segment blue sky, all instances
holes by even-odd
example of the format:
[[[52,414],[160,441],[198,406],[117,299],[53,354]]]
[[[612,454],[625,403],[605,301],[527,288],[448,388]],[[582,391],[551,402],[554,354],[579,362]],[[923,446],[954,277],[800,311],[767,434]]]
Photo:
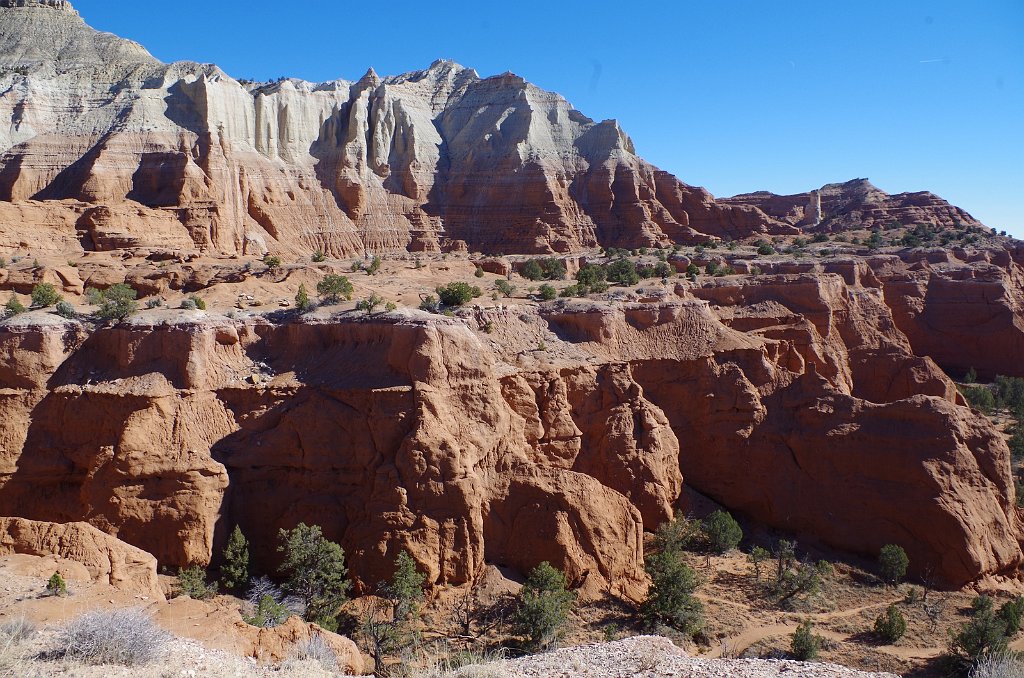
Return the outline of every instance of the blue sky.
[[[989,224],[1024,238],[1024,4],[1021,0],[785,1],[712,0],[663,2],[553,1],[423,3],[398,0],[389,3],[174,0],[125,3],[106,0],[73,0],[74,5],[92,26],[140,41],[159,59],[213,62],[237,78],[269,79],[284,75],[312,80],[357,79],[370,65],[383,75],[424,68],[437,58],[450,58],[487,76],[510,70],[563,96],[594,119],[617,118],[634,140],[640,156],[721,196],[761,189],[794,194],[831,182],[866,176],[887,192],[932,190]]]

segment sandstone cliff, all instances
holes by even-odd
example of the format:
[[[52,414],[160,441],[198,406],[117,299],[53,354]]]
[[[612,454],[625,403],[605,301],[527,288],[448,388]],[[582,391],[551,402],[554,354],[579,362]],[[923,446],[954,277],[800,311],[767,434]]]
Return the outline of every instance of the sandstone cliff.
[[[805,197],[745,196],[722,202],[643,161],[615,121],[591,121],[562,98],[508,73],[486,79],[452,62],[438,61],[423,71],[382,78],[371,70],[357,81],[249,83],[236,81],[214,65],[159,63],[138,44],[90,29],[67,2],[16,1],[0,3],[0,202],[0,221],[32,223],[31,235],[5,231],[0,247],[52,250],[168,246],[223,253],[308,253],[318,249],[335,256],[387,251],[568,252],[596,246],[636,247],[763,234],[788,234],[815,223]],[[822,188],[819,206],[833,223],[856,224],[895,220],[974,223],[970,217],[933,196],[876,200],[880,192],[857,187]]]

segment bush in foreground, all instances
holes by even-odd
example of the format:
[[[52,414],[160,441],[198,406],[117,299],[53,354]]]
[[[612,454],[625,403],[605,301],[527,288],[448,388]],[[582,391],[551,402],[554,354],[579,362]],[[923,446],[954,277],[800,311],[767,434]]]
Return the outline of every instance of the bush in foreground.
[[[116,664],[128,666],[137,666],[150,663],[160,658],[165,652],[171,639],[170,634],[158,627],[151,617],[139,608],[91,612],[74,619],[59,631],[58,638],[58,655],[91,664]]]
[[[878,559],[880,576],[886,584],[895,585],[906,576],[907,571],[909,564],[909,559],[903,548],[897,545],[889,544],[882,547]]]
[[[729,513],[721,510],[717,510],[705,519],[702,528],[712,550],[719,554],[723,554],[737,547],[742,540],[743,534],[741,527]]]
[[[894,604],[889,606],[883,614],[879,615],[875,622],[874,627],[875,634],[884,641],[890,644],[897,642],[905,633],[907,629],[907,621],[903,615]]]
[[[518,597],[518,605],[515,616],[515,634],[526,639],[526,645],[531,649],[546,649],[555,644],[576,598],[576,593],[567,590],[564,574],[546,562],[542,562],[531,572]]]
[[[813,634],[813,624],[809,621],[803,621],[798,627],[792,636],[791,643],[791,650],[793,655],[797,660],[804,661],[812,661],[818,658],[823,642],[823,637]]]
[[[61,296],[54,285],[50,283],[41,283],[34,286],[31,293],[32,305],[35,307],[43,308],[52,306],[61,300]]]
[[[970,672],[970,678],[1024,678],[1024,662],[1019,655],[1011,653],[1000,653],[986,656],[979,661]]]

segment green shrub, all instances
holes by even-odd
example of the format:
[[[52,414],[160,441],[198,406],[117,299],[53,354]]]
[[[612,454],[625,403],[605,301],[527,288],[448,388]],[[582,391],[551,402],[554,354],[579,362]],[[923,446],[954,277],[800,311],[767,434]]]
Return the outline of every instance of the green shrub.
[[[368,274],[372,276],[378,273],[382,265],[382,259],[378,256],[374,256],[369,266],[365,269]]]
[[[760,581],[761,575],[761,564],[772,558],[770,552],[766,549],[760,546],[754,546],[751,552],[748,556],[748,560],[753,567],[755,576],[755,581]]]
[[[317,294],[327,303],[334,304],[339,302],[343,297],[346,300],[351,300],[354,288],[348,277],[335,274],[328,274],[317,285]]]
[[[877,636],[890,644],[897,642],[905,634],[907,627],[907,621],[894,603],[887,608],[885,612],[877,617],[874,626],[874,631]]]
[[[308,292],[304,284],[301,283],[295,297],[295,306],[301,313],[309,310],[314,306],[310,298]]]
[[[766,242],[760,242],[757,247],[757,252],[759,255],[766,256],[772,255],[776,253],[775,248],[770,244]]]
[[[822,637],[813,633],[813,624],[809,621],[804,621],[799,625],[797,629],[793,634],[791,640],[791,650],[793,657],[800,661],[811,661],[816,660],[819,656],[823,641]]]
[[[184,310],[197,310],[197,305],[194,300],[190,298],[185,298],[181,303],[180,308]]]
[[[56,314],[67,319],[73,319],[78,317],[72,304],[65,300],[61,300],[56,303],[55,310]]]
[[[195,308],[199,310],[206,310],[206,304],[203,299],[196,295],[192,295],[188,298],[195,304]]]
[[[548,284],[542,284],[539,289],[539,293],[542,300],[549,301],[557,298],[558,294],[557,290],[552,286]]]
[[[100,319],[120,321],[125,319],[137,310],[136,296],[137,292],[127,284],[119,283],[101,292],[100,297],[99,308],[96,314]]]
[[[511,298],[514,294],[516,290],[516,286],[512,284],[508,281],[503,279],[500,279],[494,282],[495,289],[507,298]]]
[[[280,257],[267,254],[263,259],[263,263],[269,269],[273,271],[274,270],[280,269],[282,265],[282,261]]]
[[[1008,636],[1013,637],[1020,631],[1022,619],[1024,619],[1024,597],[1018,597],[1003,604],[999,609],[997,614],[1006,624]]]
[[[588,291],[598,292],[607,289],[607,273],[604,267],[592,264],[584,265],[577,273],[576,278],[578,285]]]
[[[399,553],[395,563],[395,573],[391,580],[384,588],[384,594],[392,603],[394,608],[393,617],[398,620],[406,620],[417,615],[419,611],[419,606],[424,597],[423,585],[427,577],[418,571],[415,560],[404,550]]]
[[[7,316],[14,316],[23,313],[27,311],[26,307],[20,302],[16,296],[12,294],[10,298],[4,306]]]
[[[985,413],[991,412],[996,407],[996,401],[995,397],[990,389],[984,386],[964,386],[959,388],[970,406]]]
[[[440,303],[437,298],[431,295],[426,295],[421,301],[419,308],[422,311],[433,313],[440,313]]]
[[[233,591],[240,591],[250,578],[249,545],[239,526],[236,525],[230,536],[223,552],[223,563],[220,568],[221,582],[226,589]]]
[[[206,571],[197,565],[192,567],[179,569],[176,585],[176,590],[179,595],[185,595],[196,600],[201,600],[211,598],[216,592],[215,587],[207,584],[206,577]]]
[[[453,282],[443,287],[439,287],[435,290],[442,304],[449,307],[460,306],[470,302],[473,299],[481,296],[482,292],[479,287],[472,286],[464,282]]]
[[[564,574],[545,561],[532,570],[518,596],[514,622],[514,633],[524,639],[527,647],[534,650],[548,648],[556,643],[576,598],[575,593],[567,590]]]
[[[316,250],[313,254],[311,258],[314,263],[320,263],[325,262],[327,258],[325,253],[320,250]]]
[[[906,575],[909,564],[909,559],[903,548],[897,545],[889,544],[882,547],[878,558],[879,564],[879,572],[882,579],[885,583],[892,585],[898,584]]]
[[[526,262],[520,267],[519,274],[526,279],[533,281],[538,281],[544,278],[544,272],[537,260],[531,259]]]
[[[619,259],[609,264],[606,269],[606,276],[609,283],[619,284],[625,286],[635,285],[639,282],[640,277],[635,264],[630,259]]]
[[[725,553],[737,547],[742,539],[743,535],[741,527],[730,514],[724,511],[717,510],[706,518],[703,524],[703,531],[712,550],[720,554]]]
[[[278,551],[285,555],[279,570],[287,578],[283,586],[285,591],[301,598],[305,606],[305,618],[333,631],[337,629],[336,615],[341,604],[347,600],[347,592],[351,585],[347,578],[347,569],[345,565],[344,552],[340,545],[325,538],[319,526],[308,526],[301,522],[292,530],[280,530]]]
[[[243,615],[243,619],[247,624],[261,628],[272,628],[285,622],[288,618],[292,616],[292,612],[285,606],[277,601],[270,595],[264,595],[258,600],[254,614],[250,616]]]
[[[483,269],[481,267],[477,266],[475,271],[474,276],[478,278],[483,278],[485,274]]]
[[[359,310],[365,311],[367,315],[372,314],[374,310],[385,302],[385,300],[374,292],[370,296],[361,300],[357,304],[356,309]]]
[[[952,636],[950,646],[950,653],[965,667],[973,666],[980,659],[987,656],[1006,652],[1009,644],[1006,620],[996,613],[992,599],[987,596],[979,596],[972,601],[973,614],[971,619],[960,627]]]
[[[36,284],[31,293],[32,305],[36,307],[43,308],[52,306],[59,302],[62,298],[53,284],[47,283]]]
[[[54,572],[47,582],[45,590],[47,595],[52,596],[65,597],[68,593],[66,582],[59,572]]]
[[[651,580],[647,596],[640,608],[641,619],[651,628],[658,624],[664,624],[692,637],[704,627],[703,605],[693,594],[700,584],[700,579],[696,572],[683,562],[680,551],[673,549],[665,549],[657,552],[646,559],[645,568]]]
[[[691,263],[687,265],[686,274],[691,280],[697,279],[695,278],[700,275],[701,272],[699,267],[695,264]]]

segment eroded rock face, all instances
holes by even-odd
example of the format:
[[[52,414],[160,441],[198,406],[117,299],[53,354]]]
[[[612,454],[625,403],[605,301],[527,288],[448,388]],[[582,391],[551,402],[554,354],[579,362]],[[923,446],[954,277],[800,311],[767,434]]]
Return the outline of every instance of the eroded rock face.
[[[157,577],[157,561],[152,555],[120,541],[86,523],[57,524],[16,518],[0,518],[0,554],[16,553],[36,556],[53,555],[82,564],[93,580],[105,583],[119,591],[138,594],[155,599],[164,600]]]
[[[20,322],[0,327],[0,351],[14,368],[4,372],[0,512],[51,521],[85,520],[176,565],[209,562],[236,523],[252,539],[255,558],[272,568],[277,530],[303,522],[322,525],[326,534],[344,545],[356,583],[364,588],[389,575],[397,551],[406,548],[437,587],[472,582],[490,562],[526,571],[544,559],[556,564],[588,598],[610,591],[632,600],[644,595],[642,536],[679,509],[683,481],[750,519],[869,556],[887,542],[905,544],[915,568],[947,584],[961,584],[985,573],[1008,571],[1023,561],[1007,446],[987,421],[964,407],[951,382],[929,359],[914,357],[873,278],[824,273],[771,276],[754,285],[734,282],[687,291],[676,301],[610,307],[588,302],[559,303],[533,311],[483,310],[479,319],[451,319],[410,311],[378,317],[314,315],[286,324],[149,312],[119,326],[88,333],[75,322]],[[552,358],[543,365],[517,359],[539,328],[547,328]],[[473,331],[486,320],[493,333]]]
[[[190,63],[161,64],[136,43],[90,29],[67,2],[17,1],[0,4],[0,202],[0,219],[33,224],[31,240],[18,231],[3,233],[0,245],[48,250],[171,247],[234,254],[305,254],[317,250],[339,257],[374,251],[568,252],[596,246],[635,247],[762,234],[793,234],[812,222],[806,196],[749,195],[722,202],[643,161],[615,121],[595,122],[572,108],[568,102],[509,73],[485,79],[456,63],[438,61],[425,70],[382,79],[371,70],[356,82],[340,80],[317,84],[294,80],[260,84],[236,81],[215,66]],[[814,192],[820,209],[837,225],[869,225],[896,220],[977,223],[966,214],[931,195],[891,196],[853,181]]]

